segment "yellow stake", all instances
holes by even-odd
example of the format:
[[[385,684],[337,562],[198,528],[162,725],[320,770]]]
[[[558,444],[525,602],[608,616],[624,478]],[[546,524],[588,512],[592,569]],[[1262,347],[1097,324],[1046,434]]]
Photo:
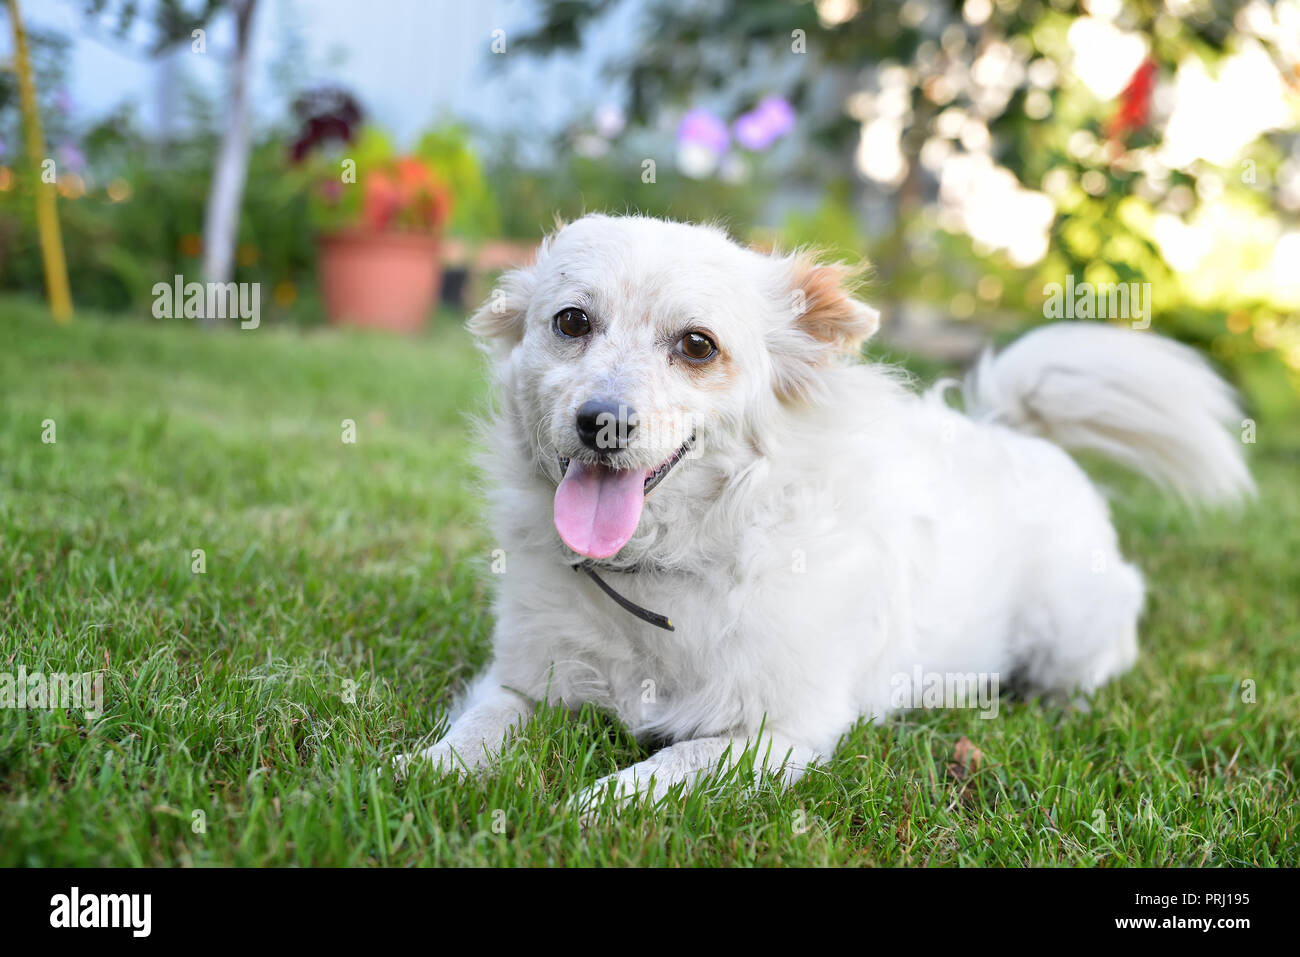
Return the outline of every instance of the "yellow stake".
[[[36,187],[36,215],[50,309],[55,321],[61,324],[69,321],[72,316],[72,304],[57,212],[55,184],[44,182],[41,173],[45,150],[26,35],[21,23],[17,0],[7,0],[14,37],[15,69],[18,77],[25,136]]]

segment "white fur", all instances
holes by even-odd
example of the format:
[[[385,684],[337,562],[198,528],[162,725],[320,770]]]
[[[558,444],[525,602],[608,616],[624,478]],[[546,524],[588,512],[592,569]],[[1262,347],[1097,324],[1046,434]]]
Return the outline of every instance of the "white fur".
[[[485,766],[537,701],[606,707],[642,739],[671,743],[646,761],[596,783],[573,802],[585,810],[607,795],[662,794],[752,747],[789,781],[831,750],[856,721],[890,713],[896,674],[995,674],[1037,693],[1088,693],[1135,662],[1142,576],[1121,556],[1105,502],[1073,460],[1048,440],[1108,454],[1199,502],[1231,502],[1252,488],[1239,448],[1223,427],[1240,419],[1230,392],[1190,350],[1151,335],[1084,323],[1060,323],[1029,334],[997,357],[985,356],[965,385],[969,415],[948,408],[939,389],[918,397],[890,368],[834,358],[837,347],[853,351],[855,335],[836,345],[809,334],[802,295],[799,260],[744,249],[715,229],[634,217],[590,216],[560,230],[543,245],[535,265],[511,274],[471,326],[487,338],[500,406],[484,433],[492,529],[508,563],[497,588],[493,663],[474,684],[445,738],[424,753],[444,770]],[[595,393],[619,395],[648,417],[696,416],[699,445],[648,498],[638,531],[611,563],[637,569],[601,573],[625,597],[672,618],[676,631],[663,631],[632,617],[569,566],[578,558],[560,542],[551,518],[560,456],[583,457],[573,426],[575,408]],[[669,356],[673,337],[704,326],[731,355],[731,378],[695,375]],[[555,335],[551,316],[574,303],[590,313],[596,331],[580,346]],[[635,445],[625,454],[637,468],[653,468],[687,432],[669,427],[658,448]],[[874,325],[874,314],[844,294],[858,339]]]

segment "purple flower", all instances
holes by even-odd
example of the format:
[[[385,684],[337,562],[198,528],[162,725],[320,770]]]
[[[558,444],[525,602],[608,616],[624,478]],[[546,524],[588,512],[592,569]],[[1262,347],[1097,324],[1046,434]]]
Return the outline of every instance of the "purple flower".
[[[86,164],[84,155],[77,147],[71,144],[63,144],[58,149],[58,158],[61,166],[65,167],[69,172],[80,173],[85,171]]]
[[[755,109],[742,115],[735,121],[734,130],[737,141],[745,148],[756,151],[766,150],[778,139],[792,131],[795,125],[795,112],[791,104],[782,97],[772,96],[763,99]]]
[[[684,115],[678,130],[678,140],[681,145],[701,146],[715,154],[720,155],[728,149],[730,139],[725,122],[714,114],[702,108],[696,108],[689,111]]]

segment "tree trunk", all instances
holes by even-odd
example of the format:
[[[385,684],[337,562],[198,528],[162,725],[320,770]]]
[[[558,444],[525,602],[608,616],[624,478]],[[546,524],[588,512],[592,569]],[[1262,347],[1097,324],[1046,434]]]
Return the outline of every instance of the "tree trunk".
[[[253,15],[257,0],[236,0],[234,7],[236,26],[236,54],[231,69],[229,104],[225,127],[207,201],[204,226],[203,272],[206,282],[224,282],[231,280],[241,206],[246,179],[250,141],[248,110],[248,93]]]

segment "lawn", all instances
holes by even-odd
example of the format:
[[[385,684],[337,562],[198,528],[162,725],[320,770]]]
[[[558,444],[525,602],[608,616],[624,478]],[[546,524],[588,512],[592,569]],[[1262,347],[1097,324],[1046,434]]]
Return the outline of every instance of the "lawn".
[[[1125,543],[1152,583],[1140,664],[1081,710],[1007,701],[994,721],[971,710],[913,714],[853,731],[830,762],[785,793],[726,782],[586,829],[559,809],[565,795],[644,755],[601,714],[543,713],[495,772],[463,782],[420,775],[399,784],[385,771],[391,756],[438,732],[447,703],[488,655],[491,543],[478,525],[477,479],[468,466],[466,416],[485,403],[481,364],[458,323],[448,316],[417,341],[323,331],[197,329],[185,322],[87,316],[60,330],[33,301],[0,297],[0,672],[103,672],[105,714],[94,720],[75,710],[0,709],[0,865],[627,865],[1298,865],[1296,778],[1300,755],[1300,427],[1262,417],[1253,456],[1261,500],[1241,517],[1188,517],[1140,482],[1118,481],[1114,508]],[[965,737],[983,758],[959,760]],[[344,442],[344,419],[355,423],[355,443]]]

